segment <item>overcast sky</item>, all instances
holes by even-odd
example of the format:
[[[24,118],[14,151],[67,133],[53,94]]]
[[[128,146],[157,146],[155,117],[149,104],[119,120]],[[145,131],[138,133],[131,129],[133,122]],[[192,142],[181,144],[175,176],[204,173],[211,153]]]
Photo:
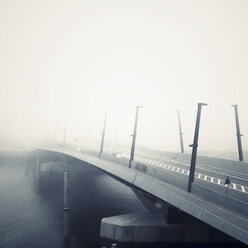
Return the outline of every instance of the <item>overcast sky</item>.
[[[62,139],[62,135],[65,117],[68,113],[68,140],[78,139],[83,143],[90,142],[98,146],[100,142],[100,136],[105,110],[110,110],[106,138],[107,144],[117,142],[130,144],[136,105],[145,106],[140,111],[137,144],[169,150],[179,149],[179,142],[176,110],[180,110],[184,135],[185,147],[192,143],[198,101],[210,104],[203,109],[199,144],[202,149],[227,149],[236,150],[234,111],[229,105],[238,103],[241,131],[244,135],[243,140],[244,149],[248,150],[248,68],[248,0],[240,0],[162,0],[73,0],[69,1],[59,0],[0,0],[0,112],[1,116],[0,129],[1,135],[27,140],[31,137],[45,137],[50,124],[50,135],[53,135],[56,115],[58,119],[58,138]]]

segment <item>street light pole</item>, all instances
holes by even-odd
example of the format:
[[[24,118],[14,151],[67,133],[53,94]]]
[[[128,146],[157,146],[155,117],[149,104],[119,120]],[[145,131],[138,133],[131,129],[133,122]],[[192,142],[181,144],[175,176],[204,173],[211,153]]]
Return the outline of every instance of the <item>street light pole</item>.
[[[239,154],[239,161],[243,161],[243,154],[242,149],[241,136],[244,136],[241,134],[240,133],[239,119],[238,114],[238,106],[236,105],[232,105],[230,106],[234,107],[235,113],[236,129],[237,135],[236,133],[237,137],[238,150]]]
[[[184,153],[183,137],[182,135],[183,135],[181,124],[180,113],[180,111],[176,111],[178,115],[178,120],[179,130],[180,144],[181,149],[181,153]]]
[[[47,136],[48,141],[50,137],[50,128],[51,124],[50,121],[48,125]]]
[[[64,135],[63,140],[63,145],[65,145],[66,136],[67,132],[67,128],[68,120],[68,116],[67,114],[65,121]]]
[[[104,142],[105,134],[106,125],[107,115],[108,111],[105,111],[104,124],[102,134],[101,132],[102,137],[100,151],[99,153],[99,157],[100,159],[103,151]]]
[[[202,106],[208,105],[204,103],[198,103],[198,108],[196,122],[194,138],[194,141],[192,145],[189,146],[193,148],[192,152],[191,161],[189,177],[188,188],[188,192],[191,192],[191,185],[193,181],[194,183],[194,178],[195,168],[197,153],[198,142],[199,132],[200,124],[201,110]]]
[[[56,138],[57,134],[57,128],[58,120],[58,116],[56,116],[55,123],[54,134],[54,138],[55,142],[56,140],[57,136]]]
[[[134,158],[135,146],[136,141],[137,129],[137,125],[138,119],[139,109],[143,107],[141,106],[136,106],[136,110],[135,121],[133,135],[130,135],[133,137],[132,142],[131,152],[130,157],[129,164],[129,168],[131,168],[131,164]]]

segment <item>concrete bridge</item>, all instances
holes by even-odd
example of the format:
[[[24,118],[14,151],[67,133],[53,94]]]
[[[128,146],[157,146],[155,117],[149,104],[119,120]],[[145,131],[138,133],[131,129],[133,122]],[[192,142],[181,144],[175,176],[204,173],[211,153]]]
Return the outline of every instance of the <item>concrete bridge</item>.
[[[147,209],[146,213],[134,213],[127,215],[104,218],[101,225],[101,236],[115,240],[127,242],[175,241],[184,242],[232,241],[238,240],[248,245],[248,164],[243,162],[238,162],[217,158],[198,156],[197,160],[195,177],[190,194],[187,190],[188,179],[189,175],[190,155],[151,151],[138,152],[129,169],[129,160],[115,154],[106,153],[99,157],[97,152],[90,150],[76,151],[72,147],[66,146],[52,146],[47,145],[37,147],[36,148],[39,152],[44,153],[48,151],[57,153],[63,156],[70,158],[78,159],[85,163],[95,166],[121,182],[131,187]],[[230,182],[229,184],[225,184],[227,176]]]

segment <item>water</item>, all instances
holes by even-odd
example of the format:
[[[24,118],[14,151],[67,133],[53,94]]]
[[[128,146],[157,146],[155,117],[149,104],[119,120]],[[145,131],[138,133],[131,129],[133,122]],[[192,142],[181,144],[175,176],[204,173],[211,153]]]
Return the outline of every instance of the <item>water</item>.
[[[9,154],[0,160],[0,247],[4,247],[8,248],[15,247],[35,247],[39,248],[44,247],[63,247],[64,243],[63,226],[63,169],[69,167],[69,204],[70,208],[69,217],[69,230],[71,237],[71,243],[70,247],[100,247],[105,243],[99,239],[100,225],[100,221],[104,217],[145,210],[142,205],[130,189],[94,167],[77,163],[70,164],[69,166],[62,162],[58,163],[50,163],[42,164],[41,169],[40,178],[37,179],[35,164],[35,159],[31,157],[27,157],[27,163],[24,155],[13,156],[13,154]]]
[[[80,162],[73,161],[69,164],[62,161],[58,162],[51,162],[43,163],[41,167],[41,171],[38,178],[35,157],[31,155],[11,152],[13,153],[0,154],[0,248],[41,248],[46,247],[59,248],[63,247],[74,248],[86,248],[113,247],[113,241],[105,240],[99,238],[101,219],[105,217],[145,210],[143,206],[130,188],[120,183],[98,169]],[[63,181],[64,177],[63,173],[65,168],[69,168],[69,231],[71,239],[69,246],[65,245],[64,240],[63,217]],[[225,244],[187,244],[171,243],[169,244],[118,244],[114,247],[134,248],[135,247],[151,247],[155,248],[162,247],[235,247]]]

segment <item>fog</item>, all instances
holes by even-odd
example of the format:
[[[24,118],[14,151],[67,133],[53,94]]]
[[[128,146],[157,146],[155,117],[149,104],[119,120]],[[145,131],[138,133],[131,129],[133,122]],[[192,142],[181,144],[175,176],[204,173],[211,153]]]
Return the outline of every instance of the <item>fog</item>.
[[[248,150],[248,112],[247,108],[248,76],[248,14],[248,2],[244,0],[207,0],[203,1],[175,0],[160,1],[132,0],[119,1],[109,0],[74,0],[70,1],[56,0],[0,0],[0,113],[1,117],[0,128],[0,137],[2,142],[25,144],[47,138],[54,138],[57,118],[57,128],[56,135],[57,141],[62,141],[66,115],[68,117],[67,142],[74,142],[77,138],[80,144],[99,147],[105,109],[109,111],[106,134],[106,146],[113,147],[117,144],[126,144],[130,146],[136,106],[143,105],[139,115],[137,145],[168,150],[179,150],[178,124],[176,110],[180,110],[186,151],[190,151],[188,145],[192,143],[198,102],[209,103],[202,110],[199,145],[199,149],[208,150],[225,150],[236,151],[236,136],[234,110],[229,105],[238,104],[241,131],[244,150]]]

